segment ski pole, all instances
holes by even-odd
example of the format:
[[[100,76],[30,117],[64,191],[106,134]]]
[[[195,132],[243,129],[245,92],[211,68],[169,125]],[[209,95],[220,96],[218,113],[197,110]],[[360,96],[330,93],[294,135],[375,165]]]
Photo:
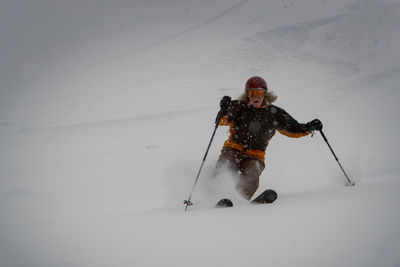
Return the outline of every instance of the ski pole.
[[[354,186],[355,184],[355,182],[351,181],[347,174],[346,173],[344,169],[340,163],[338,158],[334,152],[332,148],[327,139],[322,130],[319,130],[323,138],[327,144],[333,155],[337,162],[344,174],[348,182],[347,185],[350,186]]]
[[[192,195],[197,183],[202,169],[209,151],[211,145],[215,135],[217,129],[220,121],[222,117],[222,115],[221,111],[220,111],[217,116],[216,120],[216,124],[212,135],[207,148],[206,152],[204,156],[201,164],[196,177],[195,180],[195,181],[189,196],[188,199],[183,202],[186,206],[185,207],[185,211],[187,210],[188,206],[192,206],[193,204],[191,201],[191,199]]]

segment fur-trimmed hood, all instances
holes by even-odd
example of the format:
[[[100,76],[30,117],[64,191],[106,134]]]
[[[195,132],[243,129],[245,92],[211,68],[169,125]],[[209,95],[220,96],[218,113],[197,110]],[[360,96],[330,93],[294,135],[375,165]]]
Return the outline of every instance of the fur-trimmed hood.
[[[267,92],[266,95],[263,100],[263,106],[271,105],[277,98],[277,96],[272,92]],[[244,102],[246,104],[250,103],[249,102],[249,99],[245,91],[241,96],[239,96],[238,100]]]

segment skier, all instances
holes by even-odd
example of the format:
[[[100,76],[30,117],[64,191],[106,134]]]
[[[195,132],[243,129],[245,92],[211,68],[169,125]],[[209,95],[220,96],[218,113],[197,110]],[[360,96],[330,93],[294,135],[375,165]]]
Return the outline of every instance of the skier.
[[[310,134],[310,132],[322,129],[322,124],[320,120],[315,119],[305,124],[299,123],[293,118],[283,109],[271,104],[278,98],[273,93],[268,91],[268,87],[266,82],[262,77],[254,76],[247,80],[245,86],[245,92],[236,100],[231,100],[231,97],[225,95],[220,102],[220,110],[215,122],[230,127],[230,136],[225,142],[217,162],[215,176],[220,171],[222,167],[227,165],[232,170],[240,173],[239,179],[236,185],[236,189],[241,196],[248,200],[252,198],[259,185],[259,177],[265,167],[265,153],[268,143],[277,131],[286,136],[297,138]],[[225,200],[223,200],[221,205],[226,205]]]

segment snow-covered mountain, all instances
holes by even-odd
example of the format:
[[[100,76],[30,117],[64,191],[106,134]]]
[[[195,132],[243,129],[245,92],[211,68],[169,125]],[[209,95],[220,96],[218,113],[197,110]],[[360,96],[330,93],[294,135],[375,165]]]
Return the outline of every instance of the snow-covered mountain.
[[[400,80],[400,1],[396,0],[242,0],[146,0],[85,0],[81,1],[5,0],[0,3],[0,178],[0,267],[163,266],[400,266],[400,210],[399,143],[396,138],[400,128],[399,88]],[[356,182],[356,187],[346,187],[344,176],[320,134],[300,139],[291,139],[277,134],[268,146],[266,164],[258,193],[267,188],[274,188],[280,196],[273,205],[252,206],[234,197],[228,176],[224,181],[226,194],[233,197],[235,208],[215,209],[211,207],[219,196],[210,194],[207,183],[227,133],[226,127],[218,129],[192,199],[195,205],[185,212],[182,201],[188,197],[214,127],[214,121],[222,95],[229,95],[235,98],[241,94],[246,80],[255,74],[264,77],[278,97],[277,104],[302,123],[318,117],[324,124],[324,132],[349,176]]]

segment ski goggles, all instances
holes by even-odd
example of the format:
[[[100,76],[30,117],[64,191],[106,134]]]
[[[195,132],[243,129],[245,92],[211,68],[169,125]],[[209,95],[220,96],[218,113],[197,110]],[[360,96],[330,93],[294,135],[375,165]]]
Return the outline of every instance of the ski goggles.
[[[257,96],[263,98],[265,95],[265,89],[263,88],[251,88],[253,89],[249,89],[247,92],[248,97],[251,98],[255,96]]]

